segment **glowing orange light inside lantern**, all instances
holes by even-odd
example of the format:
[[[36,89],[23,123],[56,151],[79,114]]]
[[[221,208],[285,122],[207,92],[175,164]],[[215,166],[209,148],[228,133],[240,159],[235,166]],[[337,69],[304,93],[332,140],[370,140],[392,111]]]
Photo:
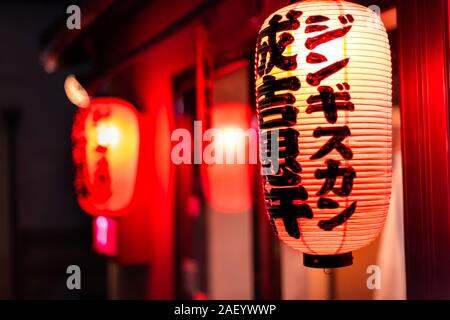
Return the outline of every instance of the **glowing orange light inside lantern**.
[[[245,145],[245,134],[243,129],[234,127],[224,127],[226,128],[221,128],[215,141],[213,142],[217,144],[217,147],[222,148],[225,152],[230,153],[236,152],[242,149]]]
[[[206,166],[206,179],[205,184],[207,189],[205,193],[208,203],[213,210],[219,213],[242,213],[250,210],[252,206],[251,183],[251,170],[247,160],[245,163],[239,163],[238,153],[247,152],[248,148],[248,138],[245,131],[250,127],[249,112],[249,106],[241,103],[227,103],[213,106],[211,112],[211,126],[218,130],[213,143],[217,149],[222,150],[224,156],[223,160],[224,164],[214,164]],[[248,154],[244,154],[244,158],[248,159]]]
[[[97,129],[97,140],[99,145],[105,147],[110,147],[114,148],[118,145],[120,138],[120,133],[119,129],[115,126],[104,125],[100,125]]]
[[[382,22],[374,12],[360,5],[342,1],[307,0],[299,2],[278,10],[265,21],[259,34],[256,57],[256,84],[259,125],[263,133],[279,130],[280,136],[279,162],[281,170],[264,176],[264,191],[267,209],[280,238],[288,245],[305,253],[305,265],[313,267],[341,267],[352,263],[351,252],[365,246],[377,237],[384,223],[389,206],[391,182],[391,92],[391,60],[388,38]],[[261,144],[262,154],[268,150]]]
[[[75,184],[79,203],[84,210],[93,215],[120,216],[126,213],[132,203],[135,186],[139,155],[139,122],[138,115],[134,107],[127,102],[116,98],[96,98],[91,100],[88,108],[79,109],[75,121],[72,134],[74,147],[73,156],[76,169],[76,177]]]

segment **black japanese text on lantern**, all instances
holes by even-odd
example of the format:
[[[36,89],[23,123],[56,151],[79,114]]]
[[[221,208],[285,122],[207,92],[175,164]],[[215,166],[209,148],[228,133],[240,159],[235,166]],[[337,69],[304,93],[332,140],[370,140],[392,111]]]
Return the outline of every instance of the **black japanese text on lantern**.
[[[275,231],[275,219],[281,218],[287,233],[294,238],[301,238],[297,218],[311,219],[314,215],[307,202],[308,192],[301,184],[301,165],[297,160],[299,153],[299,132],[293,127],[297,125],[298,109],[295,105],[296,99],[294,93],[301,90],[303,80],[310,86],[317,88],[317,93],[310,96],[307,100],[306,115],[321,112],[329,125],[315,128],[312,139],[323,137],[330,137],[326,143],[310,157],[311,160],[324,159],[324,167],[315,170],[315,179],[324,180],[322,187],[317,193],[319,199],[317,205],[318,209],[340,210],[333,218],[320,221],[318,225],[323,230],[330,231],[347,221],[356,210],[356,200],[342,210],[338,202],[328,197],[330,191],[339,197],[348,198],[352,190],[356,172],[351,166],[343,163],[348,163],[353,157],[352,149],[343,142],[351,133],[351,127],[336,125],[339,111],[354,111],[354,105],[351,101],[350,84],[346,82],[336,84],[336,91],[333,87],[320,85],[323,80],[340,71],[348,65],[350,58],[346,58],[330,64],[308,75],[303,79],[294,76],[278,78],[270,74],[274,67],[284,71],[292,71],[297,69],[297,54],[289,55],[285,52],[286,48],[294,42],[294,36],[287,31],[297,30],[301,27],[298,19],[303,15],[301,11],[290,10],[285,17],[276,14],[270,18],[268,26],[261,31],[258,37],[256,58],[257,64],[256,75],[258,79],[262,78],[262,82],[257,88],[257,101],[260,129],[267,133],[261,141],[262,163],[263,167],[274,167],[270,160],[272,135],[273,130],[278,130],[279,170],[263,175],[266,204]],[[353,17],[348,14],[339,16],[339,21],[344,27],[332,30],[325,23],[331,19],[321,15],[310,16],[305,21],[305,34],[319,32],[323,33],[307,38],[304,46],[309,52],[306,58],[306,63],[315,64],[327,62],[329,58],[313,50],[321,45],[345,36],[352,29]],[[343,161],[325,158],[334,150],[339,153]],[[338,178],[342,181],[340,187],[335,186]]]
[[[77,113],[74,123],[73,134],[72,138],[73,142],[73,157],[75,169],[75,188],[77,196],[81,198],[86,198],[93,197],[95,202],[102,203],[109,199],[112,193],[111,188],[111,178],[109,170],[109,165],[107,157],[108,147],[99,144],[95,147],[95,151],[100,157],[96,164],[92,186],[89,182],[89,175],[85,173],[88,171],[87,149],[88,140],[86,129],[88,118],[90,114],[90,109],[80,109]],[[92,118],[93,127],[98,127],[101,120],[107,119],[112,112],[108,106],[103,106],[93,111]]]

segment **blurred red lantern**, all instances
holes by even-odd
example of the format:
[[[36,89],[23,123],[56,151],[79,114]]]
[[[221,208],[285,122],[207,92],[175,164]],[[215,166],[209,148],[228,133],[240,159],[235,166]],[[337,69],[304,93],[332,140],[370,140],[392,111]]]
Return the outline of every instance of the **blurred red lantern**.
[[[259,33],[256,57],[256,86],[263,168],[265,201],[270,218],[280,238],[288,245],[305,253],[304,264],[310,267],[340,267],[352,264],[352,252],[366,245],[376,238],[384,224],[390,200],[391,172],[391,63],[389,43],[383,23],[374,12],[362,6],[344,1],[311,0],[298,2],[277,11],[266,20]],[[270,154],[277,133],[279,146],[277,159]]]
[[[132,204],[135,187],[139,156],[139,120],[138,115],[134,107],[126,101],[116,98],[95,98],[90,100],[88,107],[84,108],[78,108],[73,127],[72,135],[73,149],[73,159],[75,166],[75,188],[79,204],[85,211],[94,216],[100,216],[116,217],[124,215]]]
[[[224,163],[205,165],[203,169],[205,170],[205,179],[204,183],[206,200],[211,208],[218,213],[242,213],[251,210],[252,206],[252,171],[248,161],[239,161],[240,156],[245,159],[249,159],[248,146],[250,140],[246,131],[250,128],[250,117],[249,106],[243,103],[225,103],[211,106],[210,119],[211,127],[217,129],[219,133],[214,141],[216,148],[222,150],[224,157],[228,157],[230,161],[224,159]]]
[[[128,265],[148,263],[151,252],[148,246],[148,213],[144,204],[149,186],[149,173],[145,164],[149,155],[146,148],[141,148],[142,140],[144,128],[140,124],[144,119],[129,102],[116,98],[91,98],[88,93],[72,74],[66,78],[64,87],[69,100],[78,107],[72,130],[73,158],[75,169],[75,187],[78,201],[83,210],[95,217],[92,222],[93,232],[93,248],[96,252],[113,258],[119,263]]]

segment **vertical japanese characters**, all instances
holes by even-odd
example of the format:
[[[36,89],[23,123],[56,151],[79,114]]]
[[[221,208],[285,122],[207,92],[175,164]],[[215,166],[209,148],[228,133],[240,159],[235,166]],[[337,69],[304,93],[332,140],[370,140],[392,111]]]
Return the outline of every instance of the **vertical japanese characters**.
[[[108,146],[99,144],[96,140],[94,150],[96,162],[92,184],[85,176],[85,171],[88,170],[86,160],[87,136],[79,133],[85,131],[87,121],[90,111],[89,109],[80,109],[75,116],[72,139],[73,145],[73,157],[75,172],[75,191],[78,197],[84,199],[90,199],[96,203],[104,203],[112,196],[111,185],[111,178],[108,159]],[[92,124],[94,128],[98,128],[102,120],[109,118],[111,113],[110,106],[106,105],[93,111],[92,120]]]

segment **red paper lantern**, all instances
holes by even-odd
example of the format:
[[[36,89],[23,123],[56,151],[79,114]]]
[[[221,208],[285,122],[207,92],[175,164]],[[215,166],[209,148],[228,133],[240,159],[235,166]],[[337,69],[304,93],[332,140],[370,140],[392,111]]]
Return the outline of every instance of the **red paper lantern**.
[[[134,194],[139,155],[139,120],[138,115],[134,107],[126,101],[116,98],[95,98],[90,100],[88,108],[78,108],[73,127],[72,135],[73,149],[73,159],[75,166],[75,188],[79,204],[85,211],[94,216],[100,216],[116,217],[121,216],[127,212],[132,204]]]
[[[244,161],[240,164],[237,155],[239,153],[248,157],[245,153],[248,148],[248,139],[246,132],[250,127],[250,114],[248,105],[241,103],[225,103],[212,106],[211,111],[211,127],[220,131],[215,140],[216,148],[222,150],[224,156],[235,156],[228,164],[224,158],[224,163],[220,164],[204,165],[205,175],[205,197],[210,207],[216,212],[229,214],[246,212],[252,208],[252,186],[251,175],[252,171],[250,165]]]
[[[258,37],[256,60],[256,91],[261,139],[260,143],[264,173],[264,192],[267,211],[280,239],[290,246],[303,252],[305,265],[311,267],[340,267],[352,264],[352,252],[368,244],[377,237],[385,221],[390,199],[391,177],[391,62],[389,42],[383,23],[374,12],[362,6],[344,1],[330,1],[312,0],[298,2],[277,11],[264,22]],[[278,159],[268,156],[277,133],[279,133]]]

